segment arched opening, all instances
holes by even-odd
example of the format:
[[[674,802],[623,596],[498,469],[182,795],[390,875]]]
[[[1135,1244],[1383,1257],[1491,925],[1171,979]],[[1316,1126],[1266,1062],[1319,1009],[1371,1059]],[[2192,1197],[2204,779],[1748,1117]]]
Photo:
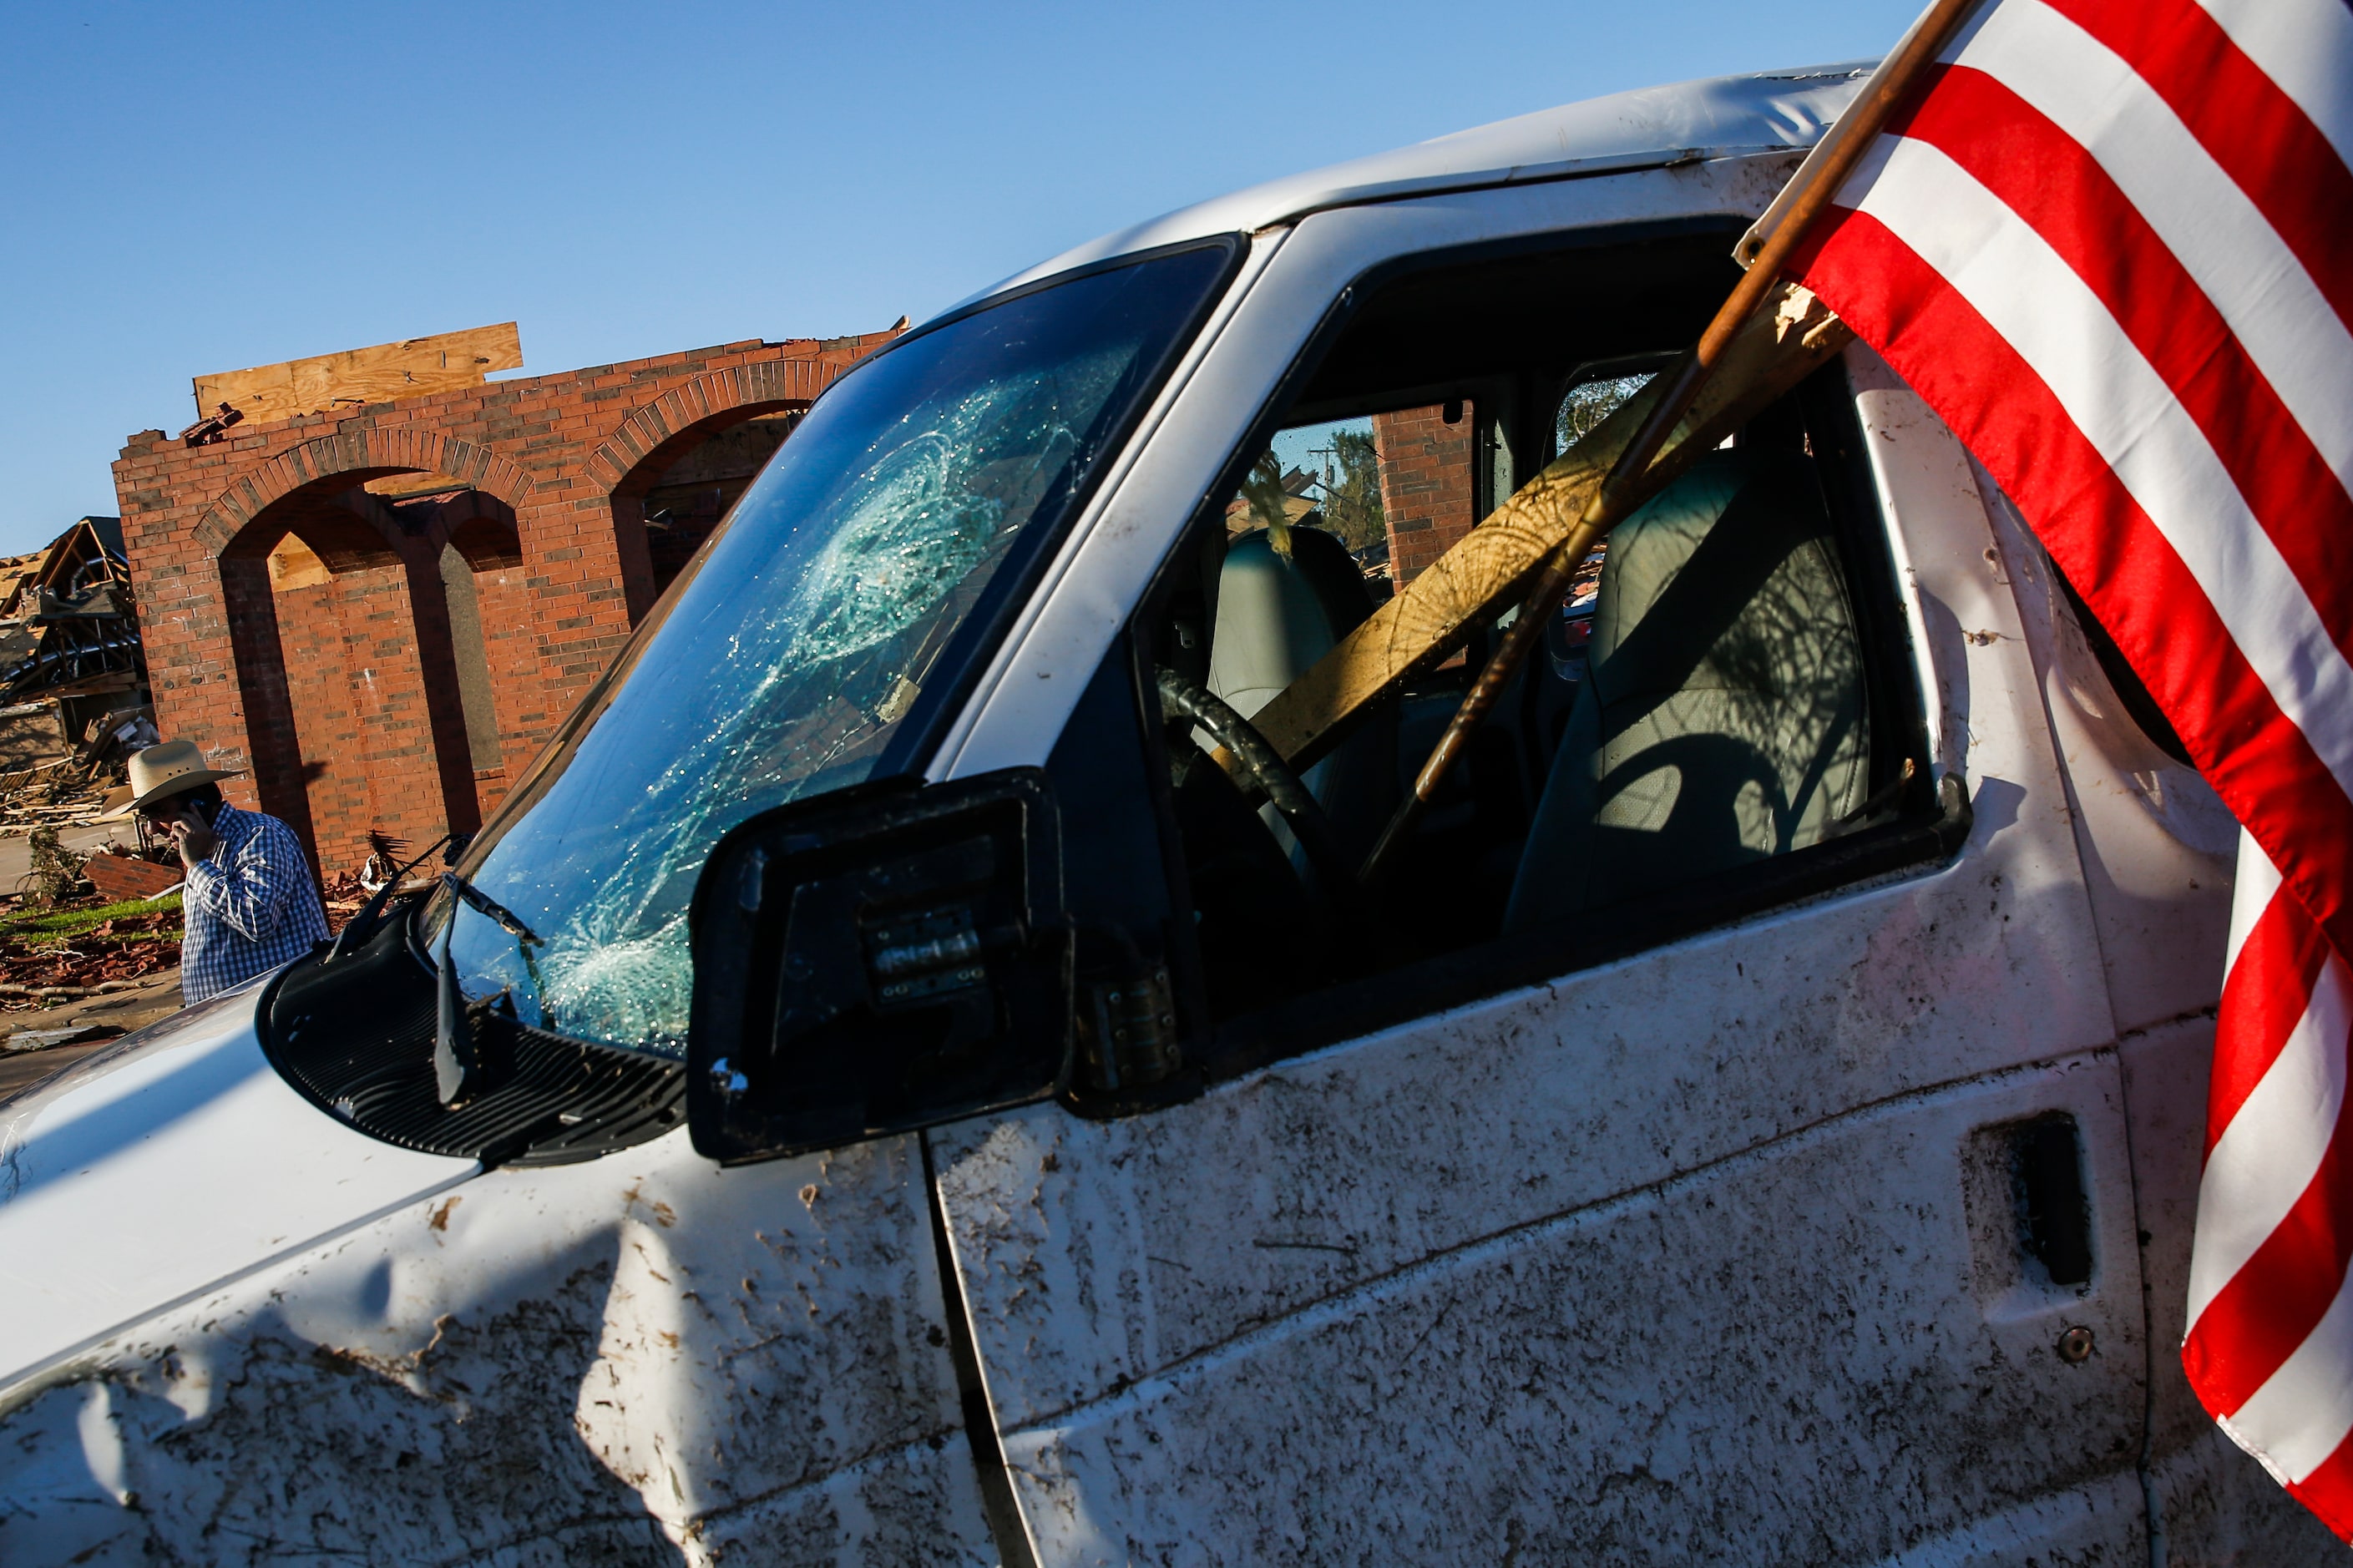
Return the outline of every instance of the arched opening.
[[[712,433],[654,477],[640,501],[657,598],[667,588],[785,441],[802,416],[799,408],[756,415]]]
[[[423,847],[441,833],[479,827],[485,796],[503,795],[503,751],[491,666],[499,598],[521,592],[521,550],[512,510],[504,501],[442,474],[363,470],[330,475],[286,493],[258,511],[224,547],[218,560],[244,706],[255,793],[262,808],[294,825],[329,872],[364,858],[372,830]]]
[[[750,401],[716,412],[650,444],[650,449],[628,463],[610,497],[632,623],[638,621],[673,581],[780,447],[807,409],[807,398]]]
[[[431,505],[433,515],[414,519],[411,525],[441,546],[436,561],[449,623],[455,677],[477,806],[485,815],[503,796],[508,780],[508,752],[498,699],[500,681],[493,672],[493,659],[509,671],[530,658],[521,542],[513,510],[496,498],[471,488],[454,492],[436,491],[396,505],[406,510]]]

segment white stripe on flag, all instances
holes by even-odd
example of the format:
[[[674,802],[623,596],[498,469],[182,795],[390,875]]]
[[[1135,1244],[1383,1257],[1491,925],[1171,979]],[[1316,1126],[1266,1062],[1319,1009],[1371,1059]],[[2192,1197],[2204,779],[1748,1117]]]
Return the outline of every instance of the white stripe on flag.
[[[2343,416],[2353,404],[2353,336],[2299,260],[2258,208],[2157,92],[2122,59],[2074,23],[2036,0],[2001,0],[1947,58],[1999,79],[2087,151],[2117,184],[2208,297],[2340,480],[2353,490],[2353,422]]]
[[[2341,1283],[2329,1309],[2301,1345],[2225,1423],[2232,1436],[2291,1484],[2302,1481],[2324,1462],[2353,1430],[2353,1289]]]
[[[2199,427],[2094,293],[2034,230],[1942,151],[1921,142],[1882,136],[1839,197],[1878,220],[1938,273],[2039,375],[2200,584],[2236,646],[2284,715],[2299,728],[2341,788],[2353,797],[2353,729],[2340,716],[2353,710],[2353,673],[2296,577],[2255,519]]]
[[[2332,955],[2324,966],[2306,1008],[2277,1057],[2234,1115],[2211,1151],[2201,1177],[2189,1281],[2187,1328],[2193,1329],[2213,1300],[2263,1244],[2309,1188],[2337,1133],[2347,1089],[2347,1034],[2353,1026],[2353,993],[2343,963]]]
[[[2223,972],[2226,977],[2235,967],[2246,942],[2284,879],[2253,835],[2242,826],[2234,879],[2233,899]]]
[[[2344,73],[2353,59],[2353,16],[2342,0],[2197,0],[2261,71],[2304,110],[2348,166],[2353,166],[2353,96],[2346,92]]]

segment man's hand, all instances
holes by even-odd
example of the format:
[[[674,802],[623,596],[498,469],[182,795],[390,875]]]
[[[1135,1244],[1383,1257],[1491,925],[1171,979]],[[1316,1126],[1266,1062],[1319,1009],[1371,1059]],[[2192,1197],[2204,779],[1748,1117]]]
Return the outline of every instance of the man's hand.
[[[215,831],[191,805],[184,805],[169,822],[169,832],[185,869],[191,871],[209,857],[219,842]]]

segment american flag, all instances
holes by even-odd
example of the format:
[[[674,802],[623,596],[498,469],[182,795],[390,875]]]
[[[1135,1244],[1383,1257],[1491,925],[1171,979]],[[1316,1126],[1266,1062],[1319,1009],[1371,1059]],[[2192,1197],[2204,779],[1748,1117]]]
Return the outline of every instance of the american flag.
[[[2342,1538],[2353,1539],[2353,1134],[2344,1125],[2353,980],[2353,14],[2343,0],[1999,0],[1966,20],[1862,155],[1789,267],[1918,390],[2004,487],[2129,658],[2244,828],[2212,1076],[2184,1358],[2191,1385],[2226,1430]]]

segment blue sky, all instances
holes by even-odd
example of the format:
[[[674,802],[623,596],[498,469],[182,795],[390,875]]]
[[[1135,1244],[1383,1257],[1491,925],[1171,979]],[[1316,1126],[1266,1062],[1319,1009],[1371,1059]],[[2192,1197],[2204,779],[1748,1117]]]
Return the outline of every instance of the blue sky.
[[[191,376],[513,318],[530,371],[551,371],[735,340],[848,333],[928,314],[1004,274],[1093,235],[1238,185],[1566,101],[1659,81],[1882,54],[1917,11],[1916,0],[1647,0],[1643,3],[1066,5],[58,5],[0,0],[0,552],[32,549],[79,514],[116,510],[109,465],[129,432],[190,422]]]

